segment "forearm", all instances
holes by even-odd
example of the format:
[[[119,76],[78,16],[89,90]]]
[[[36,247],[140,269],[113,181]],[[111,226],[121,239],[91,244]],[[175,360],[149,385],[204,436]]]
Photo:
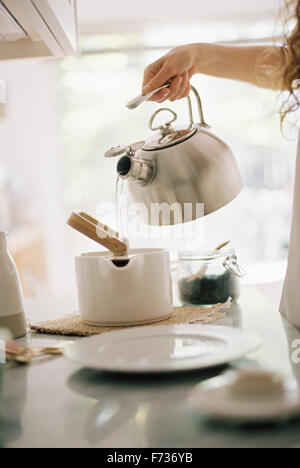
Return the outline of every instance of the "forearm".
[[[175,100],[188,96],[190,91],[190,78],[196,73],[250,83],[265,88],[277,90],[283,90],[283,70],[289,59],[288,50],[282,47],[270,46],[226,46],[203,43],[197,43],[177,47],[147,67],[144,74],[143,95],[159,88],[169,81],[171,84],[169,89],[164,89],[154,95],[151,100],[163,103],[166,99]]]
[[[282,87],[280,70],[285,65],[285,56],[284,49],[280,47],[270,46],[226,46],[211,44],[196,44],[198,59],[196,68],[198,73],[221,78],[224,78],[246,82],[265,88],[278,90]]]

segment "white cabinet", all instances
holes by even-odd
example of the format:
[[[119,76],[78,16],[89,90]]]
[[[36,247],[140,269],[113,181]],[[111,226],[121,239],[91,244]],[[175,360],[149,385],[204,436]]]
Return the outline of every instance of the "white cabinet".
[[[77,15],[76,0],[0,0],[0,60],[15,58],[49,56],[62,57],[68,55],[75,55],[79,53]]]
[[[7,10],[4,5],[0,1],[0,41],[13,41],[25,38],[27,34],[23,30],[15,20],[13,16]]]
[[[78,50],[78,41],[77,18],[75,18],[76,10],[76,4],[75,0],[32,0],[35,6],[45,19],[47,17],[47,22],[55,36],[63,45],[66,53],[71,54]]]

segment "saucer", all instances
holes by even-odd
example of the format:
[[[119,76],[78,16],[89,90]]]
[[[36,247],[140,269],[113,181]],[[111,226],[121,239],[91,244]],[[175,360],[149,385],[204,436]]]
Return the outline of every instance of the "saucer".
[[[280,375],[259,370],[234,370],[200,384],[193,391],[191,397],[191,403],[194,409],[211,418],[241,424],[259,424],[300,417],[300,394],[296,380],[292,379],[286,379]]]

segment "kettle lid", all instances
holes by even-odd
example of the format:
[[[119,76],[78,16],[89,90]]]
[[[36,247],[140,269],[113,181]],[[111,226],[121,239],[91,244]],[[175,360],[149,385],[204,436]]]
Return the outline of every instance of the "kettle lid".
[[[194,135],[197,131],[197,127],[187,128],[181,127],[173,128],[171,132],[164,136],[160,132],[153,135],[148,139],[143,147],[143,150],[148,151],[167,148],[182,142],[188,139]]]
[[[179,126],[173,127],[172,124],[177,118],[177,114],[173,110],[166,108],[161,108],[154,113],[151,118],[149,125],[151,130],[156,131],[145,143],[142,149],[146,151],[150,151],[158,149],[163,149],[177,144],[182,142],[186,140],[192,136],[196,133],[198,129],[196,125],[192,124],[187,128],[184,126]],[[156,127],[153,124],[155,119],[158,114],[166,111],[170,112],[173,116],[173,118],[164,124]]]

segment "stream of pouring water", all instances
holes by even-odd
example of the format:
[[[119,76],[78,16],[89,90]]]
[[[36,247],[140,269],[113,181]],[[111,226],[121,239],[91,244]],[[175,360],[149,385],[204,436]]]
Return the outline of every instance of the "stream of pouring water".
[[[118,176],[116,184],[116,193],[115,198],[116,208],[117,226],[117,230],[119,233],[119,237],[121,240],[127,238],[127,204],[128,202],[125,181],[124,179]]]

